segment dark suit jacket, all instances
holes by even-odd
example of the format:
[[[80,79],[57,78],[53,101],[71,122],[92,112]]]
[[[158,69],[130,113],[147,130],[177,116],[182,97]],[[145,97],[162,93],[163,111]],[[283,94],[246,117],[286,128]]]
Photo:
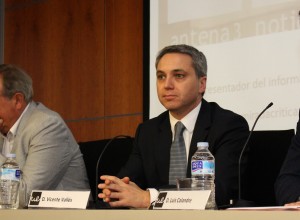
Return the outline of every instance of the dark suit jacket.
[[[283,164],[279,175],[275,184],[275,188],[276,198],[279,205],[283,205],[289,203],[297,201],[300,194],[300,110],[299,113],[299,120],[297,124],[297,130],[295,135],[293,138],[290,146],[285,160]]]
[[[244,118],[228,110],[222,109],[219,105],[202,100],[202,105],[196,122],[190,147],[187,171],[187,177],[191,177],[191,158],[197,149],[197,142],[204,141],[208,141],[210,150],[215,158],[215,167],[216,201],[218,206],[229,204],[229,200],[237,198],[238,190],[238,161],[241,150],[247,138],[249,131],[248,124]],[[170,149],[172,141],[172,135],[168,110],[157,117],[139,125],[135,138],[135,145],[132,153],[125,167],[123,167],[118,176],[120,177],[129,176],[131,180],[142,188],[160,188],[168,186],[170,154]]]

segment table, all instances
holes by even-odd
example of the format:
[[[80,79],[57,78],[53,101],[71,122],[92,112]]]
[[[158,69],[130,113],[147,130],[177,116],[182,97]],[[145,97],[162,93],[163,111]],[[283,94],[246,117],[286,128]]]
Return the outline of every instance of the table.
[[[212,220],[232,220],[236,219],[241,220],[264,220],[268,219],[273,220],[300,220],[300,211],[262,211],[228,210],[207,211],[193,210],[140,210],[142,209],[135,210],[129,209],[131,210],[57,210],[25,209],[23,210],[0,210],[0,219],[3,220],[7,219],[20,220],[32,220],[36,219],[43,220],[62,220],[66,219],[77,220],[132,220],[136,219],[139,220],[158,220],[162,219],[169,220],[199,220],[203,219]]]

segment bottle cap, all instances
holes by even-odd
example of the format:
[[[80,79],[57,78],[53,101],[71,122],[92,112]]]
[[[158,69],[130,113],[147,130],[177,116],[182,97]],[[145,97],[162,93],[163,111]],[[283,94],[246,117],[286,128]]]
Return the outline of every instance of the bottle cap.
[[[12,153],[10,153],[5,155],[7,156],[5,157],[10,158],[15,158],[16,156],[16,154]]]
[[[203,148],[207,148],[209,145],[209,143],[207,142],[198,142],[197,145],[197,147]]]

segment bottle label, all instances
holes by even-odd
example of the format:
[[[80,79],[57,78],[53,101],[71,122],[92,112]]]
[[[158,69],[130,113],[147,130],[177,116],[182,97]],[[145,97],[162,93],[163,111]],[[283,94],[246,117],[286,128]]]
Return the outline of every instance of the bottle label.
[[[20,180],[21,172],[19,169],[5,168],[1,168],[0,171],[0,179],[3,180],[9,180],[18,181]]]
[[[205,174],[214,174],[214,172],[215,166],[214,161],[205,161],[199,160],[197,161],[192,161],[192,175]]]

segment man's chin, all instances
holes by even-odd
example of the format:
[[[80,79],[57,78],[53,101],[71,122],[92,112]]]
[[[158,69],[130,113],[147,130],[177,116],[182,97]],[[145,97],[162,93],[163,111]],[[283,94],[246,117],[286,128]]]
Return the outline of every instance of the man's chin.
[[[0,132],[0,138],[2,136],[3,137],[7,136],[6,135],[5,136],[1,130]]]
[[[165,108],[167,109],[167,110],[173,114],[171,115],[175,115],[179,113],[178,108],[173,106],[169,106]]]
[[[2,136],[6,136],[7,133],[6,129],[3,129],[5,128],[0,126],[0,135]]]
[[[163,101],[165,102],[161,102],[161,103],[167,110],[174,111],[177,109],[178,109],[179,106],[177,105],[179,104],[173,101]]]
[[[175,112],[177,110],[176,106],[170,105],[164,105],[164,107],[168,110],[172,112]]]

